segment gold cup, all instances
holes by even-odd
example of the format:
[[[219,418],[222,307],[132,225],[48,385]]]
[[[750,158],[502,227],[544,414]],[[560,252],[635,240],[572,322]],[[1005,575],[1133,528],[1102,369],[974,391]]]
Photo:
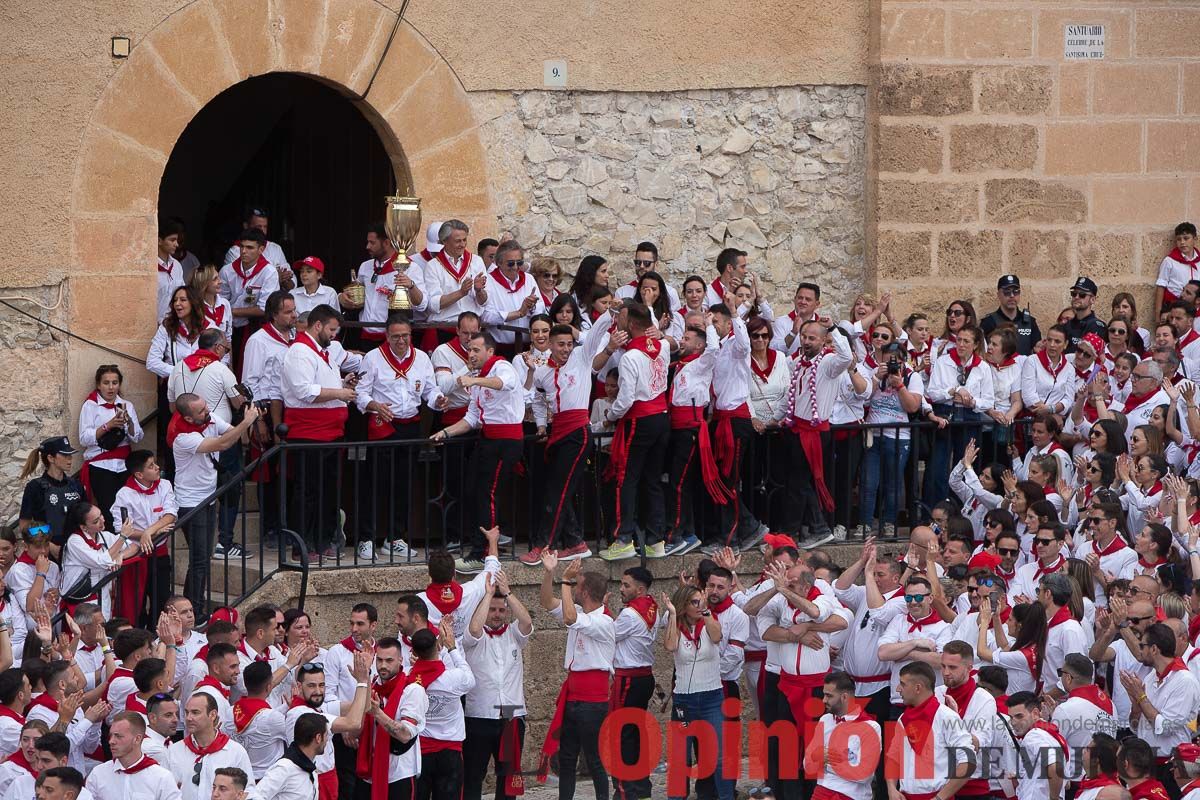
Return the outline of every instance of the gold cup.
[[[365,304],[365,288],[361,282],[354,280],[344,288],[344,292],[354,305],[361,306]]]
[[[421,216],[420,211],[420,199],[415,197],[391,196],[385,198],[385,230],[397,253],[394,264],[397,270],[404,273],[409,263],[406,252],[416,238],[420,231]],[[412,304],[408,289],[402,286],[395,286],[389,302],[389,310],[411,310]]]

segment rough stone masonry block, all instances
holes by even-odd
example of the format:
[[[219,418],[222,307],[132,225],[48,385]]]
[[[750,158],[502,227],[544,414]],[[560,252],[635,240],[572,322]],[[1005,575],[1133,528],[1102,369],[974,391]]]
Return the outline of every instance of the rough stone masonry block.
[[[880,114],[884,116],[893,115],[900,116],[913,115],[946,116],[970,112],[972,108],[971,70],[962,68],[897,65],[885,65],[880,68],[879,97]]]
[[[894,180],[881,180],[879,184],[878,202],[879,222],[886,223],[962,224],[975,221],[978,216],[978,190],[975,185],[967,183],[949,183]]]
[[[1086,220],[1088,208],[1087,199],[1082,192],[1066,184],[1014,178],[989,180],[985,185],[985,217],[988,222],[999,223],[1028,223],[1047,224],[1078,223]]]
[[[1128,276],[1136,271],[1135,257],[1136,239],[1135,234],[1112,234],[1093,231],[1081,231],[1078,236],[1076,249],[1079,274],[1095,278]]]
[[[950,159],[951,169],[956,172],[968,172],[992,170],[1021,170],[1032,169],[1037,162],[1038,146],[1038,134],[1036,126],[1021,124],[1012,125],[998,124],[954,125],[950,133]]]
[[[1065,230],[1022,230],[1011,233],[1007,241],[1008,257],[1008,271],[1020,275],[1031,277],[1040,277],[1065,274],[1070,266],[1070,234]]]
[[[1002,241],[1003,234],[999,230],[961,231],[943,231],[938,234],[938,277],[951,277],[955,278],[992,276],[1001,273]]]
[[[879,131],[879,150],[877,166],[880,172],[922,172],[936,173],[941,171],[943,147],[943,137],[940,128],[922,125],[895,125],[881,124]]]
[[[1050,67],[1034,66],[991,68],[980,70],[979,110],[984,113],[1030,115],[1046,113],[1050,106],[1053,93],[1052,73]]]
[[[932,260],[931,233],[927,231],[913,232],[881,230],[878,235],[876,259],[877,275],[882,280],[904,280],[930,275]]]

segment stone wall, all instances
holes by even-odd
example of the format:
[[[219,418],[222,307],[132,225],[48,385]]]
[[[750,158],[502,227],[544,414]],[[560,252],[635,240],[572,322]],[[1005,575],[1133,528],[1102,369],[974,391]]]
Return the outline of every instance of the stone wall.
[[[1200,76],[1200,46],[1187,32],[1200,22],[1200,9],[1161,3],[1066,4],[1005,3],[1003,8],[981,8],[975,3],[880,0],[879,51],[872,56],[873,156],[872,261],[880,288],[899,292],[901,307],[932,311],[939,330],[945,305],[955,298],[973,299],[982,314],[995,308],[995,276],[1012,271],[1023,277],[1024,297],[1040,320],[1052,320],[1068,302],[1067,288],[1076,275],[1090,275],[1099,285],[1103,317],[1115,291],[1132,291],[1147,322],[1158,264],[1169,249],[1174,224],[1200,215],[1200,169],[1194,156],[1200,130],[1200,94],[1192,86]],[[1105,58],[1083,62],[1064,59],[1065,24],[1105,25]]]
[[[595,253],[610,259],[611,287],[631,279],[633,246],[644,239],[658,243],[667,281],[678,287],[690,273],[712,278],[716,255],[725,245],[748,250],[750,265],[776,309],[790,311],[795,282],[815,279],[835,298],[852,297],[864,281],[865,89],[860,86],[795,86],[775,89],[613,93],[546,92],[472,93],[472,102],[483,127],[500,230],[511,230],[533,255],[557,258],[570,276],[582,256]]]

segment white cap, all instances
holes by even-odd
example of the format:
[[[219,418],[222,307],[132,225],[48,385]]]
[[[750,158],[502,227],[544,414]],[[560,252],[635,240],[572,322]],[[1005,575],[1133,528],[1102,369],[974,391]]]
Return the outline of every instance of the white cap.
[[[436,221],[429,224],[426,237],[426,249],[431,253],[436,253],[442,250],[443,246],[438,239],[438,234],[441,227],[444,223],[441,221]]]

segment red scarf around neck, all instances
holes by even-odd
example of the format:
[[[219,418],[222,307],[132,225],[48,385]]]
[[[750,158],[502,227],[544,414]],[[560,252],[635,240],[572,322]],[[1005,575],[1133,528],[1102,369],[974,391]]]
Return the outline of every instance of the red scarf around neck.
[[[1090,703],[1104,711],[1110,715],[1114,714],[1114,707],[1111,698],[1098,686],[1094,684],[1089,684],[1072,690],[1068,693],[1068,697],[1078,697]]]
[[[136,478],[131,475],[124,484],[124,487],[128,488],[139,494],[147,496],[153,496],[157,491],[160,481],[157,480],[148,487],[143,486]]]
[[[1065,606],[1061,606],[1056,612],[1052,618],[1048,621],[1048,629],[1052,629],[1068,621],[1073,619],[1069,607]]]
[[[727,596],[726,598],[718,603],[714,604],[710,602],[708,605],[709,610],[715,615],[721,614],[733,605],[733,601],[731,596]]]
[[[254,266],[247,272],[240,257],[233,262],[233,267],[235,272],[242,280],[244,284],[247,283],[259,274],[270,264],[264,256],[260,255]]]
[[[1111,786],[1120,786],[1121,784],[1117,776],[1103,773],[1093,778],[1086,778],[1080,781],[1079,786],[1079,792]]]
[[[211,676],[207,676],[198,682],[196,688],[210,686],[214,688],[228,701],[230,698],[231,691],[229,687],[220,682]]]
[[[206,756],[221,751],[230,740],[230,738],[225,732],[218,731],[212,742],[207,747],[200,747],[190,735],[184,737],[183,742],[187,749],[195,755],[197,761]]]
[[[204,303],[203,308],[205,317],[214,323],[216,327],[222,326],[225,310],[225,306],[219,303],[215,306],[211,307]]]
[[[922,753],[925,749],[927,743],[932,744],[931,740],[933,736],[932,726],[937,710],[941,704],[933,694],[919,705],[906,708],[899,718],[903,727],[905,737],[914,753]]]
[[[479,377],[487,377],[496,364],[505,361],[502,357],[494,355],[486,361],[479,371]]]
[[[1160,392],[1157,388],[1147,392],[1139,394],[1130,394],[1126,401],[1122,412],[1127,415]]]
[[[364,718],[359,740],[360,744],[356,759],[355,772],[359,778],[371,780],[373,797],[375,793],[374,787],[381,787],[385,796],[388,783],[388,774],[390,759],[390,736],[385,728],[378,725],[373,717],[368,714]],[[389,718],[395,719],[406,683],[404,674],[401,672],[382,683],[375,683],[372,688],[373,693],[378,697],[380,705]]]
[[[179,435],[187,433],[198,433],[202,435],[211,422],[207,422],[203,425],[197,425],[187,420],[177,412],[172,417],[169,423],[166,438],[166,442],[169,447],[173,446],[173,443]]]
[[[23,751],[18,749],[5,760],[29,772],[34,778],[38,778],[38,773],[28,761],[24,755]]]
[[[949,354],[951,359],[955,365],[966,370],[967,374],[981,363],[981,358],[977,353],[973,353],[969,362],[965,364],[963,363],[956,347],[949,349]]]
[[[383,342],[378,348],[385,361],[393,371],[396,379],[406,378],[409,370],[415,361],[415,348],[409,347],[408,351],[403,358],[397,357],[387,342]]]
[[[468,251],[464,250],[461,259],[461,266],[457,268],[454,267],[450,259],[443,249],[436,254],[436,258],[442,266],[457,282],[461,282],[468,269],[472,259],[472,254]]]
[[[760,368],[756,360],[752,356],[751,361],[752,374],[764,383],[768,382],[770,375],[773,371],[779,352],[773,349],[768,349],[766,355],[767,363],[765,369]]]
[[[93,391],[87,396],[86,400],[94,403],[103,408],[111,410],[116,408],[115,400],[120,399],[119,395],[113,402],[106,401],[99,395],[98,391]]]
[[[691,642],[698,651],[701,645],[700,640],[704,633],[704,622],[702,617],[690,629],[683,620],[677,623],[680,632],[684,639]]]
[[[446,671],[446,665],[439,659],[437,660],[417,660],[413,662],[404,685],[416,683],[426,689]]]
[[[427,586],[426,594],[431,603],[444,615],[453,613],[461,604],[463,593],[463,587],[455,580],[448,583],[431,583]]]
[[[259,698],[243,697],[234,704],[232,711],[233,719],[236,729],[239,734],[243,733],[255,716],[262,711],[270,709],[270,705],[265,699]]]
[[[1067,359],[1063,356],[1058,366],[1054,367],[1051,366],[1049,356],[1045,350],[1038,352],[1037,357],[1042,366],[1051,376],[1052,380],[1056,380],[1067,364]]]
[[[510,294],[518,292],[524,287],[526,279],[526,273],[522,270],[518,270],[515,280],[510,282],[501,269],[497,267],[489,274],[495,281]]]
[[[976,691],[977,685],[973,677],[968,677],[967,681],[957,687],[946,687],[945,692],[946,696],[953,698],[957,708],[957,712],[960,717],[964,719],[972,697]]]
[[[322,359],[326,365],[330,364],[328,351],[319,347],[313,337],[305,332],[297,336],[290,346],[304,346],[309,348],[315,352]]]
[[[657,620],[657,603],[651,595],[647,594],[635,598],[628,603],[627,607],[631,608],[645,623],[648,629],[653,630]]]
[[[465,363],[468,359],[468,353],[457,336],[449,341],[449,349],[453,352]]]
[[[936,610],[931,608],[929,615],[920,620],[914,620],[911,614],[905,615],[910,626],[909,632],[915,632],[920,629],[936,623],[942,622],[942,619]]]
[[[184,358],[184,363],[189,371],[197,371],[220,360],[215,353],[206,349],[201,349]]]
[[[1177,246],[1169,253],[1169,258],[1179,263],[1194,267],[1200,264],[1200,251],[1194,248],[1192,257],[1190,259],[1184,256]]]

